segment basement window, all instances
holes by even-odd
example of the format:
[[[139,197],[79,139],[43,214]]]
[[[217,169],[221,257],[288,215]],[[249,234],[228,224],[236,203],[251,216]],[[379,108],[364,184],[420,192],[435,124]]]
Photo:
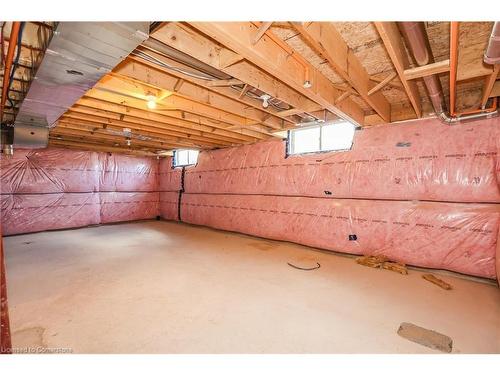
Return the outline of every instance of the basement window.
[[[197,162],[199,151],[197,150],[191,150],[184,149],[180,150],[176,150],[174,151],[173,164],[174,167],[180,167],[192,165],[195,165]]]
[[[351,123],[347,121],[335,122],[326,122],[321,124],[290,130],[288,134],[288,155],[319,152],[332,151],[346,151],[351,149],[355,130],[355,126]]]

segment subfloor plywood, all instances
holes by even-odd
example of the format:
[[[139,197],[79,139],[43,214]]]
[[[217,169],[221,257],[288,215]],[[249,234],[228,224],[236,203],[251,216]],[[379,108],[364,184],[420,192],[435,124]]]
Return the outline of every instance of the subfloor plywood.
[[[446,275],[438,276],[453,286],[453,290],[443,290],[421,278],[422,272],[411,269],[408,275],[357,265],[354,259],[318,251],[302,246],[171,222],[149,221],[16,236],[5,238],[9,300],[14,347],[69,348],[76,353],[440,353],[400,337],[396,332],[403,321],[448,335],[453,341],[453,353],[500,353],[500,292],[498,287]],[[296,270],[286,263],[310,268],[320,262],[321,268],[311,271]]]

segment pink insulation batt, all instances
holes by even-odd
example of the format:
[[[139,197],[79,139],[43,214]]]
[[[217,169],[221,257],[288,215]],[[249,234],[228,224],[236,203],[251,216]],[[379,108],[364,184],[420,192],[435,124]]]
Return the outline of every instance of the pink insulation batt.
[[[175,221],[179,220],[178,213],[179,192],[159,192],[159,205],[160,215],[163,219],[170,220],[175,220]]]
[[[156,158],[136,157],[86,151],[77,151],[54,148],[37,150],[27,150],[17,149],[12,158],[1,157],[1,200],[2,226],[5,235],[84,226],[94,224],[154,218],[159,215],[159,162]]]
[[[100,223],[100,210],[99,197],[98,193],[59,193],[45,194],[40,194],[6,195],[1,195],[2,231],[6,235],[43,231],[86,226]]]
[[[159,163],[157,159],[150,157],[134,157],[120,154],[98,153],[99,165],[100,172],[99,177],[99,191],[113,192],[116,191],[123,192],[154,191],[158,191],[158,183]]]
[[[98,154],[86,151],[77,151],[64,149],[50,148],[38,150],[16,149],[12,157],[1,157],[0,162],[1,171],[0,176],[1,194],[14,193],[92,192],[99,191],[99,172]]]
[[[383,201],[252,195],[183,194],[181,209],[181,221],[273,239],[289,241],[320,248],[355,254],[375,254],[385,255],[390,259],[418,266],[444,269],[491,278],[496,278],[495,264],[496,246],[500,212],[497,204],[458,204],[421,202]]]
[[[453,126],[444,125],[433,119],[370,128],[356,132],[353,149],[347,152],[318,153],[285,157],[285,141],[274,140],[236,147],[200,153],[197,166],[186,170],[185,181],[185,191],[191,193],[269,194],[275,195],[347,198],[450,201],[455,202],[500,202],[500,159],[497,154],[500,147],[500,118]]]
[[[126,221],[148,219],[155,218],[159,213],[159,192],[100,192],[100,219],[102,224],[106,223]]]
[[[417,266],[445,269],[495,279],[500,273],[500,157],[500,118],[496,118],[451,126],[444,125],[434,118],[356,130],[352,151],[286,156],[286,142],[276,139],[230,148],[201,152],[196,166],[186,167],[183,177],[181,168],[172,169],[172,158],[140,158],[103,153],[56,149],[36,150],[16,150],[14,158],[1,160],[2,206],[2,229],[5,235],[104,223],[161,217],[201,225],[352,254],[382,254],[394,260]]]
[[[181,188],[181,168],[172,168],[172,157],[166,157],[159,160],[159,191],[164,192],[171,192],[175,191],[178,192]]]

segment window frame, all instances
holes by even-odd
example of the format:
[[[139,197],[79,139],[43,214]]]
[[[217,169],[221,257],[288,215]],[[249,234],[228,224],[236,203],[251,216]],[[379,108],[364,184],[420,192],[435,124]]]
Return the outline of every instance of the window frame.
[[[324,122],[307,126],[299,127],[287,130],[286,147],[286,157],[292,156],[303,155],[316,154],[336,152],[344,152],[351,151],[354,143],[355,132],[360,129],[360,128],[350,122],[351,121],[344,120],[340,121],[332,121]],[[326,126],[332,126],[341,122],[346,122],[352,125],[354,129],[354,131],[350,147],[345,149],[320,150],[322,146],[323,140],[322,142],[323,135],[322,128]],[[294,134],[296,130],[308,129],[311,128],[320,128],[319,141],[319,145],[320,149],[316,151],[304,152],[298,153],[292,152],[293,150]]]
[[[199,156],[200,150],[192,149],[175,149],[174,151],[173,149],[172,166],[173,169],[178,168],[188,167],[192,166],[196,166],[198,162],[198,158]],[[188,153],[188,164],[178,164],[176,163],[178,156],[177,156],[179,151],[187,151]],[[197,151],[198,153],[198,155],[196,159],[196,162],[192,163],[189,163],[189,151]]]

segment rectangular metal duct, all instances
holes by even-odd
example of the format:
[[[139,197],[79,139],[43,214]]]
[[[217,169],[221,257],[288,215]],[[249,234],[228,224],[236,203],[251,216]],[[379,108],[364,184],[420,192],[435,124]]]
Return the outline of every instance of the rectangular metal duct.
[[[21,106],[14,125],[14,146],[31,147],[47,147],[48,137],[25,137],[32,132],[36,134],[47,133],[40,128],[49,128],[54,126],[56,121],[80,98],[106,74],[125,58],[140,44],[148,38],[149,22],[60,22],[57,26],[55,31],[27,94]],[[33,130],[28,129],[33,126]]]

